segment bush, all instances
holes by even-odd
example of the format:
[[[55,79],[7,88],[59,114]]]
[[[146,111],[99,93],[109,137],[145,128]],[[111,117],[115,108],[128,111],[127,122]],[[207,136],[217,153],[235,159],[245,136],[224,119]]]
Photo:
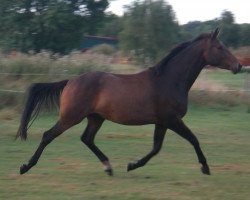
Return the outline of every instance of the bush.
[[[114,55],[116,51],[116,50],[113,46],[105,44],[101,44],[101,45],[96,46],[89,50],[89,52],[98,54],[109,55]]]

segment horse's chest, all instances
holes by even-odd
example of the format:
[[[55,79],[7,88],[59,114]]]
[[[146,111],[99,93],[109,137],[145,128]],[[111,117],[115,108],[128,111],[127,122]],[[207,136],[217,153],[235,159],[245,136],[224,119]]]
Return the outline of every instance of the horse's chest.
[[[178,98],[174,97],[170,97],[164,98],[159,102],[158,109],[157,109],[162,117],[167,118],[170,116],[177,116],[182,118],[186,113],[187,111],[187,98],[184,96],[179,96]]]

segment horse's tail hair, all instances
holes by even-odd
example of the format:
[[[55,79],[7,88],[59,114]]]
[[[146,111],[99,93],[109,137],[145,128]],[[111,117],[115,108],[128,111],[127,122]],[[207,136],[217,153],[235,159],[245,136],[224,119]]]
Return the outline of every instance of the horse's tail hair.
[[[24,109],[21,117],[20,124],[19,128],[17,132],[16,139],[19,137],[23,140],[27,140],[27,131],[32,124],[33,122],[36,118],[43,105],[48,108],[52,108],[56,106],[59,106],[59,100],[61,93],[66,85],[68,81],[69,80],[62,80],[64,81],[49,83],[35,83],[30,86],[27,92],[27,97]]]

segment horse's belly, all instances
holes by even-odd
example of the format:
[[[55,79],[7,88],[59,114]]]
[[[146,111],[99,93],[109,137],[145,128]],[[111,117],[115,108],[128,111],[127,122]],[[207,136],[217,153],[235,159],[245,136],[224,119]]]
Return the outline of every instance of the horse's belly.
[[[150,124],[154,124],[156,122],[156,118],[152,115],[142,113],[140,114],[128,113],[130,114],[124,113],[116,113],[110,116],[107,116],[107,119],[116,123],[122,124],[125,125],[139,125]]]
[[[126,101],[126,99],[123,99],[123,101],[117,101],[111,100],[102,104],[101,103],[95,108],[96,112],[106,119],[120,124],[129,125],[140,125],[154,123],[156,122],[156,117],[153,108],[154,107],[147,102],[141,103],[143,102],[137,102],[136,100],[132,101]]]

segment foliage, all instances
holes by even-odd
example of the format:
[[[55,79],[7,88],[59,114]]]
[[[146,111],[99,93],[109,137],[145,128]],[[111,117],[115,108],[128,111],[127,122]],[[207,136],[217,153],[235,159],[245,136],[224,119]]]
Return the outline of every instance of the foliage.
[[[185,40],[190,39],[194,37],[195,37],[201,33],[207,32],[211,32],[212,31],[216,28],[219,27],[219,23],[218,20],[211,20],[203,22],[199,21],[192,21],[188,23],[181,26],[182,33],[181,34],[182,38],[180,39]]]
[[[149,62],[149,63],[154,62],[163,56],[172,46],[176,42],[178,34],[178,25],[175,18],[175,15],[171,6],[162,0],[153,1],[149,0],[143,1],[136,1],[126,8],[124,19],[123,30],[120,35],[121,45],[125,50],[129,51],[133,51],[133,53],[140,61],[144,63]]]
[[[116,16],[115,14],[109,13],[105,16],[105,17],[104,21],[103,26],[98,29],[98,35],[102,36],[117,37],[123,29],[123,17]]]
[[[229,11],[226,11],[222,12],[220,20],[221,33],[220,35],[222,40],[226,46],[234,47],[238,47],[240,39],[240,28],[236,23],[235,25],[235,21],[233,13]]]
[[[115,54],[116,50],[116,48],[110,45],[104,44],[100,44],[102,45],[98,45],[94,47],[90,50],[89,51],[89,52],[94,53],[96,53],[102,55],[111,55],[111,56]]]
[[[10,50],[15,49],[19,51],[26,52],[33,50],[37,52],[41,51],[43,49],[61,53],[68,53],[73,49],[78,47],[83,34],[84,33],[95,34],[97,31],[97,27],[101,24],[104,17],[104,12],[108,5],[108,0],[102,0],[98,1],[92,0],[30,0],[12,1],[0,0],[0,25],[2,25],[0,29],[1,36],[1,44]]]
[[[241,38],[240,42],[240,46],[250,46],[250,24],[243,24],[239,27],[241,27],[240,38]]]
[[[188,23],[181,26],[181,39],[183,40],[192,38],[203,32],[208,32],[213,30],[217,27],[219,27],[221,31],[220,33],[220,37],[223,42],[225,45],[230,47],[237,48],[242,46],[246,46],[250,45],[250,24],[237,24],[235,23],[235,19],[233,13],[229,11],[223,11],[220,17],[213,20],[205,21],[204,22],[198,21],[193,21]]]
[[[0,46],[3,51],[17,51],[26,52],[33,51],[37,53],[46,50],[55,53],[67,54],[80,47],[80,42],[84,34],[115,37],[119,38],[121,48],[142,63],[152,64],[159,60],[176,44],[192,38],[203,32],[208,32],[213,30],[217,27],[221,28],[220,38],[227,46],[235,48],[250,45],[250,24],[236,24],[233,12],[224,10],[218,18],[203,22],[199,21],[193,21],[183,25],[179,25],[175,17],[175,13],[171,5],[162,0],[151,1],[153,0],[134,1],[126,7],[124,16],[117,16],[111,13],[104,13],[109,4],[109,0],[21,0],[17,1],[13,0],[0,0]]]

